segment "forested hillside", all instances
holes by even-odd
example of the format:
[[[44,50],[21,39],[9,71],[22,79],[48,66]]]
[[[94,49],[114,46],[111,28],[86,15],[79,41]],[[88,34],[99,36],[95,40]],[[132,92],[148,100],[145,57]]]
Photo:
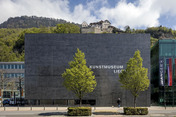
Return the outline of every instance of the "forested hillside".
[[[13,51],[13,47],[14,47],[17,40],[18,40],[18,36],[23,32],[23,29],[0,29],[0,59],[1,63],[3,60],[4,62],[9,61],[24,61],[24,55],[19,55],[18,51]]]
[[[15,29],[8,28],[4,28],[0,29],[0,60],[1,62],[16,61],[24,61],[24,43],[25,33],[80,33],[80,27],[76,25],[70,23],[67,23],[63,24],[58,24],[54,27],[50,27],[32,28],[23,29],[21,28],[13,28]]]
[[[144,30],[145,29],[140,29],[134,30],[136,29],[130,29],[130,27],[127,27],[125,31],[123,32],[126,33],[149,33],[151,36],[151,46],[153,46],[156,41],[157,43],[158,39],[176,39],[176,30],[172,30],[171,28],[163,27],[164,26],[160,26],[158,27],[151,27]]]
[[[53,26],[40,26],[40,28],[35,28],[37,27],[30,28],[30,26],[25,28],[13,28],[16,26],[20,26],[22,25],[17,25],[18,24],[18,20],[16,25],[15,22],[14,22],[14,27],[12,28],[1,28],[0,31],[0,60],[1,62],[16,61],[24,61],[24,43],[25,33],[80,33],[80,26],[72,23],[66,23],[62,22],[61,24],[57,24]],[[136,29],[130,29],[130,27],[127,27],[125,31],[119,32],[121,33],[149,33],[151,36],[151,47],[160,39],[176,39],[176,30],[173,30],[170,28],[160,26],[158,27],[151,27],[144,30],[145,29],[140,29],[134,30]],[[120,33],[117,31],[115,30],[112,32],[117,33],[117,32]],[[7,26],[11,26],[8,24],[7,22]],[[12,24],[13,24],[13,23],[9,23]]]
[[[57,24],[68,23],[70,23],[65,20],[61,19],[57,19],[51,18],[42,17],[30,16],[32,17],[26,16],[22,16],[20,17],[16,17],[12,18],[12,17],[8,19],[8,20],[1,24],[0,23],[0,28],[29,28],[38,27],[36,28],[45,27],[53,27],[57,25]],[[79,25],[78,23],[77,25]]]

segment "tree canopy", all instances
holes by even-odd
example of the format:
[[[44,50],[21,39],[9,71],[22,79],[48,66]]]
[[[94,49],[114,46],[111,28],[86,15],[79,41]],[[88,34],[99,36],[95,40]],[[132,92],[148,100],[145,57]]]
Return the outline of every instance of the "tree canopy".
[[[97,83],[96,82],[95,76],[93,75],[93,71],[91,71],[91,69],[86,66],[86,61],[84,53],[77,49],[77,53],[75,53],[74,60],[69,62],[69,66],[70,66],[62,75],[62,76],[64,79],[64,83],[63,83],[66,88],[74,93],[80,100],[80,107],[81,105],[83,96],[84,96],[88,93],[93,92],[93,91],[95,88]]]
[[[54,33],[80,33],[80,27],[76,25],[69,23],[65,23],[63,24],[57,24],[56,29],[54,29]]]
[[[123,88],[130,91],[131,93],[134,97],[134,107],[136,107],[136,99],[139,95],[140,92],[143,91],[147,90],[149,86],[150,80],[149,82],[148,75],[148,69],[143,67],[143,63],[142,65],[143,60],[141,56],[140,57],[140,52],[141,51],[137,50],[134,55],[132,59],[131,57],[127,63],[127,65],[126,69],[122,70],[122,71],[119,75],[120,80],[119,80],[122,85],[120,86]]]

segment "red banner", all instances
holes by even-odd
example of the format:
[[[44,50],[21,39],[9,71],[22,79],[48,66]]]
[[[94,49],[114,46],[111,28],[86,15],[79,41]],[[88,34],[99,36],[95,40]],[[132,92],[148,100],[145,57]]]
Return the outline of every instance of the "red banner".
[[[172,58],[168,58],[170,59],[166,59],[166,64],[167,70],[168,82],[168,86],[172,86]]]
[[[169,79],[170,77],[169,82],[169,86],[172,86],[172,60],[173,59],[169,58],[169,77],[170,75]]]
[[[175,82],[176,80],[176,58],[175,61],[175,74],[174,72],[175,78]]]

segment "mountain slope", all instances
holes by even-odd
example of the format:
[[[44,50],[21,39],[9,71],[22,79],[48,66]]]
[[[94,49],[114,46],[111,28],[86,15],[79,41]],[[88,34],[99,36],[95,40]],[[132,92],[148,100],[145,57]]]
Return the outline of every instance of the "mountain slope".
[[[68,23],[66,20],[60,19],[49,18],[43,17],[29,16],[31,17],[27,16],[23,16],[19,17],[16,17],[12,18],[12,17],[10,18],[6,21],[1,24],[0,23],[0,28],[27,28],[38,27],[36,28],[43,27],[53,27],[57,25],[57,24]]]

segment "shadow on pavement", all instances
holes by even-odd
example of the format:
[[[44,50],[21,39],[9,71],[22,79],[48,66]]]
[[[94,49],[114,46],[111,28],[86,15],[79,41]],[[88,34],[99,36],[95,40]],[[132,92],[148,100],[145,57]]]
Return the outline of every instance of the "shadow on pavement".
[[[48,116],[61,115],[67,115],[67,113],[65,112],[47,112],[45,113],[41,113],[37,115],[42,116]]]
[[[123,113],[115,112],[93,112],[94,115],[123,115]]]

